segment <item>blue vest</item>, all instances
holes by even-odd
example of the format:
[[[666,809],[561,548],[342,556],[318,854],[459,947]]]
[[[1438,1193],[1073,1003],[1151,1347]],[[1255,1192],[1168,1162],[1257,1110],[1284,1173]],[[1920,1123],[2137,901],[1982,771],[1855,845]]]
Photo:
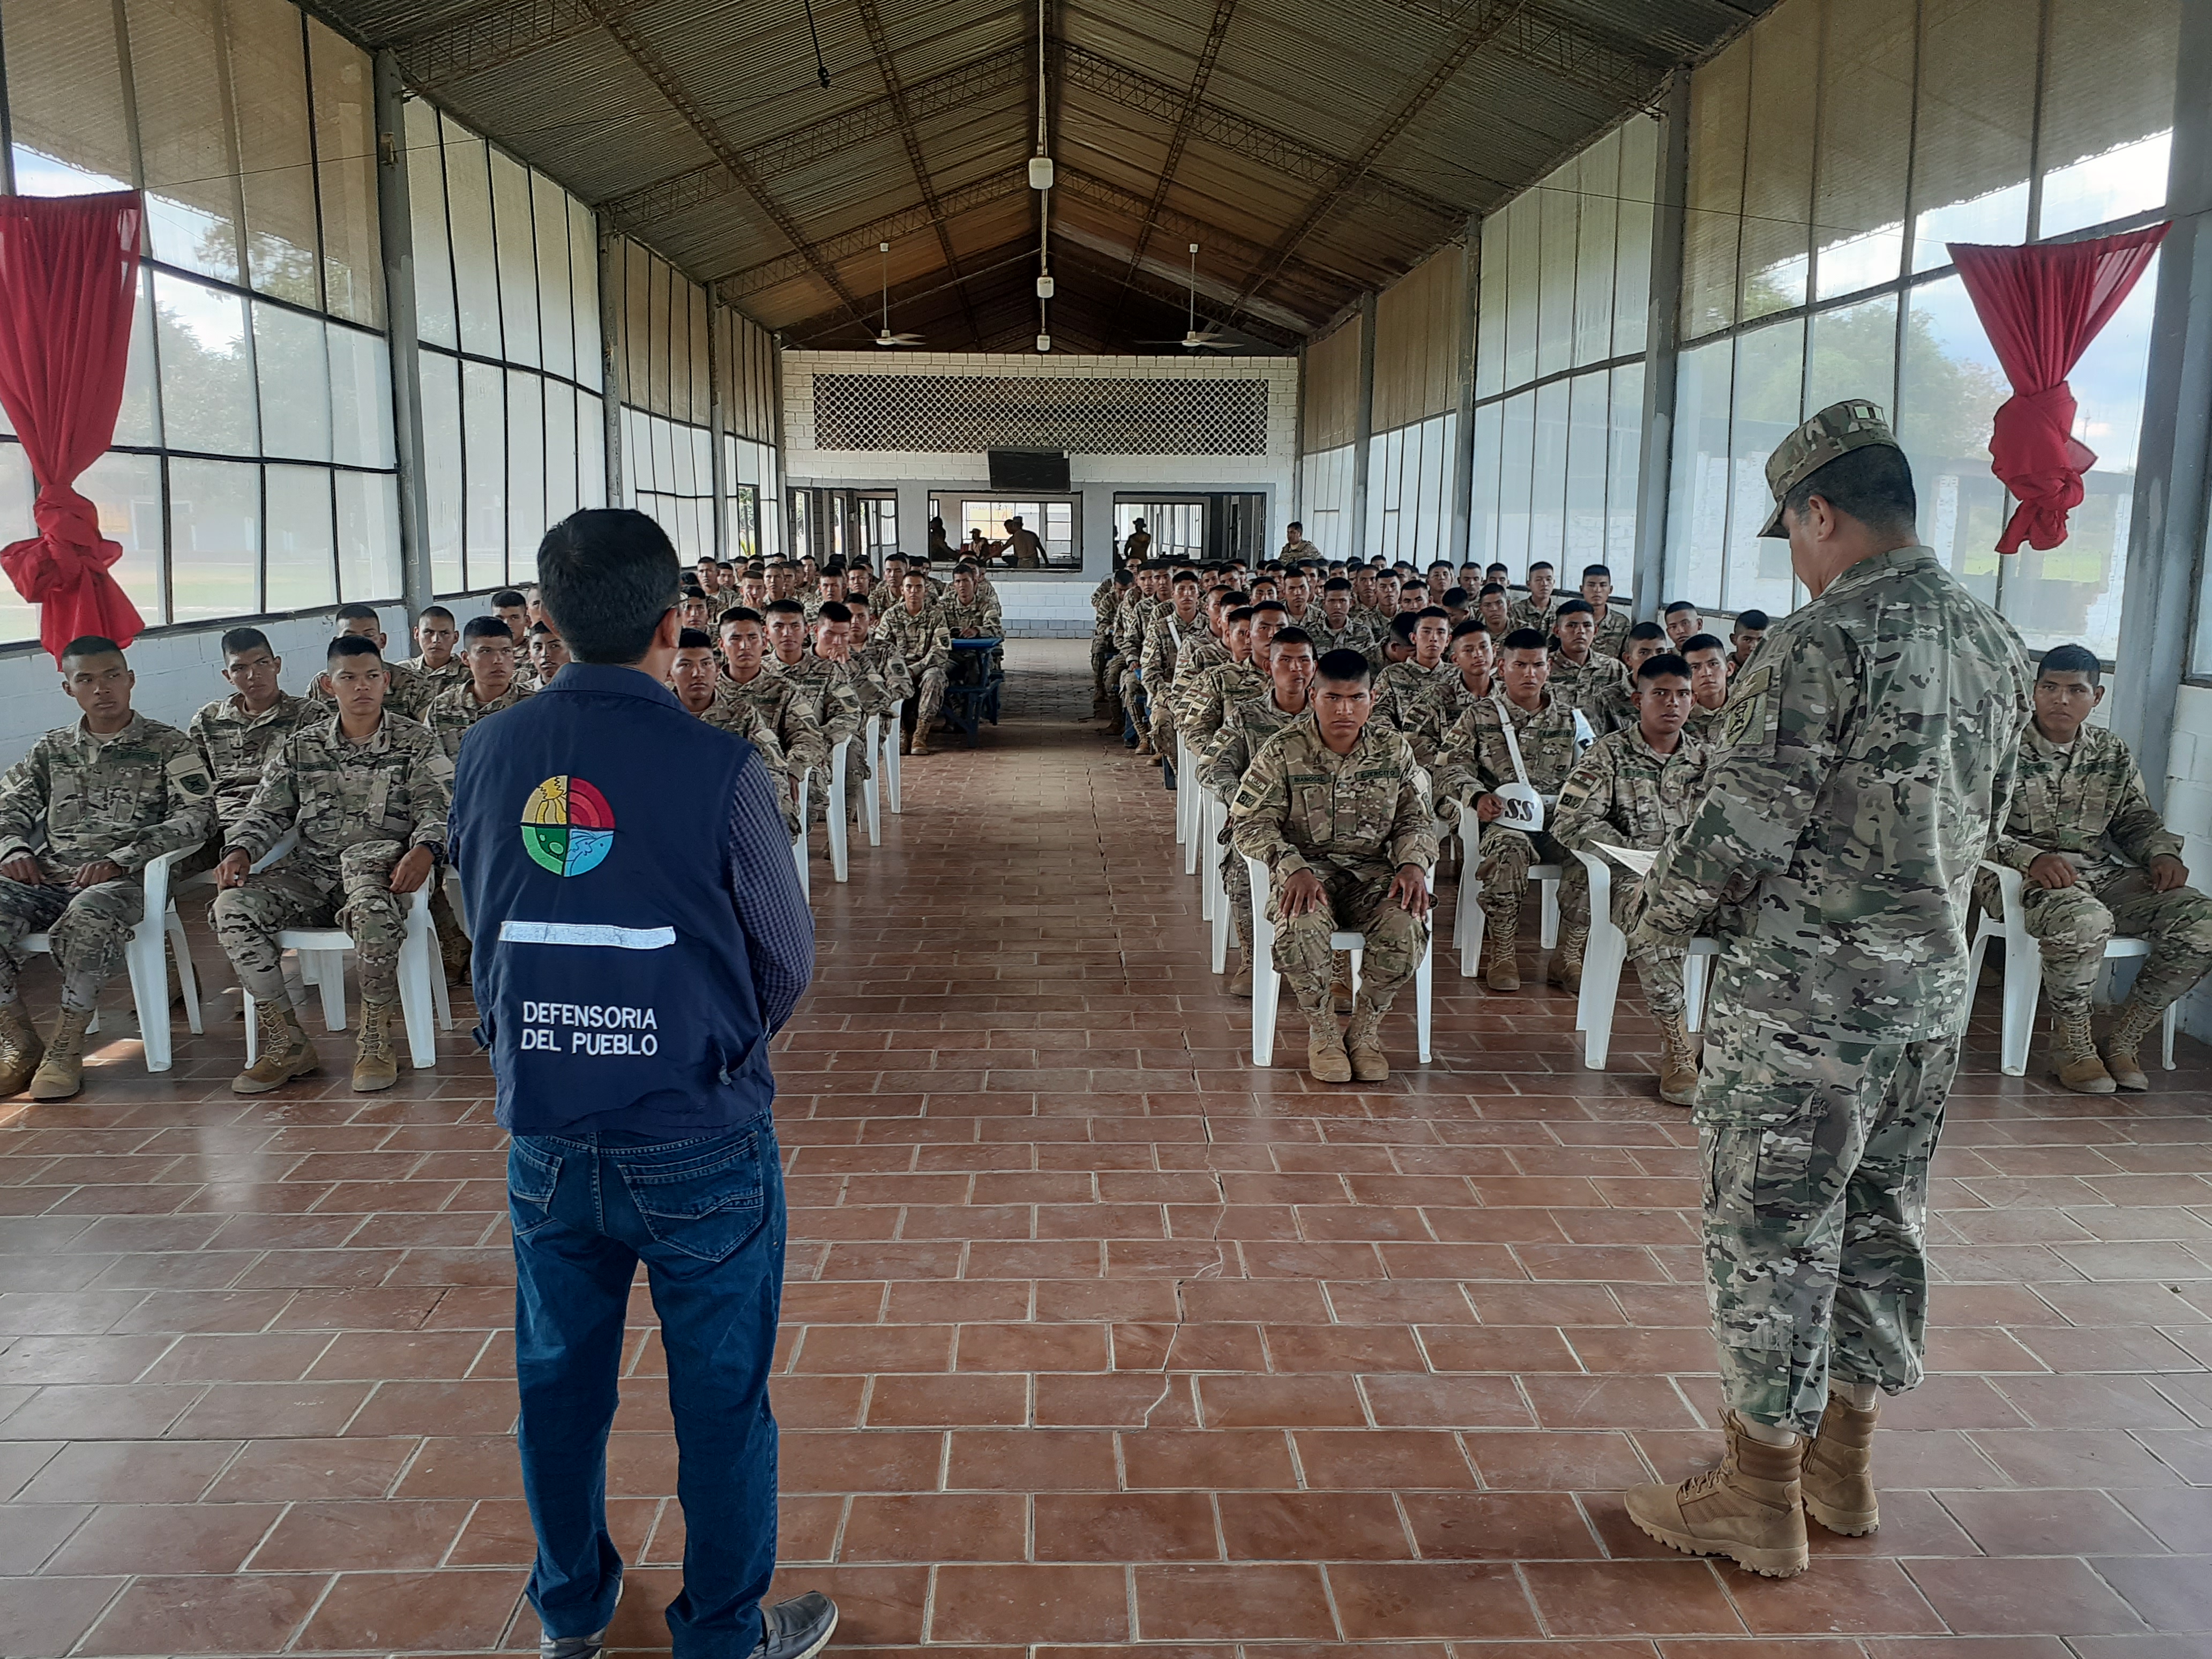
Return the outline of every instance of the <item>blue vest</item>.
[[[769,1114],[774,1093],[766,1032],[738,916],[704,876],[728,871],[733,794],[741,769],[762,764],[751,744],[692,717],[666,689],[632,669],[571,663],[538,693],[468,731],[457,759],[450,834],[472,940],[478,1043],[491,1053],[500,1125],[521,1135],[585,1129],[685,1136],[735,1129]]]

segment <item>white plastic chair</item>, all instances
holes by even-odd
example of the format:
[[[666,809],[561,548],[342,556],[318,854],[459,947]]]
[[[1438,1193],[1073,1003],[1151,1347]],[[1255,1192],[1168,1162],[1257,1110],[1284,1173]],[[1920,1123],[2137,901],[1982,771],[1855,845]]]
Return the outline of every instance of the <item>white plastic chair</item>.
[[[848,878],[848,823],[847,815],[847,769],[851,738],[842,738],[832,749],[825,821],[828,847],[834,881],[843,884]]]
[[[799,829],[793,842],[793,852],[802,895],[811,904],[811,881],[807,836],[807,818],[811,777],[811,766],[801,775],[797,799],[797,814]]]
[[[1980,977],[1985,950],[1992,940],[2001,942],[2005,951],[2001,1036],[2001,1067],[2005,1075],[2025,1075],[2043,974],[2040,945],[2028,931],[2023,914],[2024,872],[1984,860],[1980,866],[1996,877],[2003,913],[1999,918],[1983,915],[1970,958],[1967,995],[1970,1006]],[[2148,957],[2152,942],[2142,938],[2117,936],[2106,941],[2105,962]],[[2168,1071],[2175,1068],[2175,1042],[2179,1007],[2179,1001],[2167,1006],[2162,1018],[2162,1066]]]
[[[204,1030],[196,976],[183,922],[169,891],[172,868],[198,848],[184,848],[158,856],[144,866],[145,908],[125,945],[125,963],[132,989],[147,1069],[153,1073],[172,1069],[173,1058],[167,981],[167,952],[173,945],[190,1030],[197,1036]],[[52,953],[48,933],[27,934],[15,948],[23,954]],[[88,1030],[97,1033],[100,1025],[97,1013]]]
[[[1577,851],[1576,855],[1589,872],[1590,889],[1590,930],[1584,956],[1576,1026],[1584,1036],[1584,1066],[1600,1071],[1606,1066],[1620,980],[1627,957],[1627,937],[1610,917],[1610,891],[1613,868],[1604,854]],[[1691,942],[1684,965],[1684,984],[1687,1009],[1686,1028],[1694,1032],[1700,1025],[1708,962],[1717,951],[1717,941],[1701,937]]]
[[[418,1071],[434,1069],[436,1062],[435,1024],[442,973],[429,911],[429,884],[427,880],[408,896],[404,936],[398,956],[398,980],[410,1066]],[[299,953],[303,985],[313,984],[320,990],[326,1030],[346,1030],[343,956],[356,948],[352,937],[339,928],[281,929],[276,937],[279,949]],[[247,1024],[246,1063],[250,1067],[257,1059],[258,1030],[254,1012],[255,998],[240,986]],[[289,831],[252,867],[258,872],[273,865],[297,846],[297,830]]]
[[[1274,927],[1267,915],[1271,877],[1265,864],[1248,856],[1245,860],[1252,889],[1254,936],[1249,945],[1254,982],[1253,1060],[1256,1066],[1271,1067],[1279,995],[1279,979],[1273,963]],[[1418,1056],[1424,1065],[1431,1060],[1433,994],[1432,961],[1435,931],[1432,909],[1424,949],[1414,975]],[[1331,933],[1329,942],[1331,951],[1350,952],[1353,988],[1356,996],[1364,946],[1364,933],[1340,930]]]
[[[1483,884],[1474,872],[1478,868],[1480,823],[1472,802],[1462,802],[1459,811],[1459,834],[1462,848],[1459,890],[1455,918],[1455,943],[1461,953],[1461,977],[1473,978],[1478,975],[1486,921],[1479,900]],[[1559,888],[1565,869],[1555,863],[1531,865],[1528,880],[1540,886],[1540,944],[1547,950],[1556,947],[1559,928]]]
[[[1181,732],[1177,732],[1175,763],[1176,789],[1176,839],[1183,848],[1183,865],[1185,875],[1196,874],[1204,860],[1200,846],[1203,818],[1203,790],[1194,781],[1196,755]]]
[[[1211,926],[1211,967],[1217,975],[1226,971],[1228,945],[1232,929],[1233,907],[1221,870],[1219,834],[1228,817],[1228,804],[1208,790],[1202,794],[1200,827],[1206,854],[1201,859],[1202,908]]]
[[[869,845],[876,848],[881,844],[881,819],[883,763],[880,757],[882,747],[880,715],[871,714],[866,719],[862,737],[866,754],[871,760],[870,773],[862,784],[862,801]]]
[[[902,814],[900,746],[901,727],[898,719],[894,718],[886,723],[882,738],[882,766],[881,770],[884,802],[892,814]]]

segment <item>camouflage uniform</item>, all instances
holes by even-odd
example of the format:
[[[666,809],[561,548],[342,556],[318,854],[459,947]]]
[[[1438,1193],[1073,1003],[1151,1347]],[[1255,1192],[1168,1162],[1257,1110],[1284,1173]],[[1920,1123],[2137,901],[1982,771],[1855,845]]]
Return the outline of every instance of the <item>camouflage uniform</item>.
[[[849,668],[805,652],[798,664],[787,665],[772,653],[764,660],[763,675],[774,675],[790,685],[800,711],[817,733],[823,760],[818,785],[811,793],[811,811],[821,813],[830,795],[831,759],[837,743],[858,736],[862,724],[861,696]],[[859,779],[866,775],[865,758],[857,757],[858,745],[847,749],[847,807],[848,814],[859,802]],[[861,762],[858,772],[854,766],[857,757]]]
[[[1139,660],[1139,677],[1145,687],[1149,714],[1149,729],[1153,748],[1171,761],[1175,754],[1176,688],[1185,652],[1206,634],[1206,624],[1200,615],[1182,619],[1171,607],[1158,613],[1148,626]]]
[[[1758,664],[1732,688],[1705,801],[1646,876],[1632,951],[1679,946],[1705,931],[1720,941],[1696,1109],[1705,1169],[1706,1262],[1726,1403],[1747,1419],[1810,1435],[1820,1423],[1831,1377],[1899,1393],[1920,1380],[1927,1293],[1927,1176],[1966,1019],[1972,874],[2003,820],[2032,679],[2012,627],[1964,590],[1925,546],[1865,558],[1773,629]],[[1840,420],[1832,408],[1792,436],[1768,465],[1771,482],[1790,452]]]
[[[308,712],[304,700],[280,692],[275,703],[260,715],[249,714],[238,695],[209,703],[195,713],[186,729],[198,745],[215,781],[216,821],[213,832],[200,849],[173,868],[173,881],[211,870],[222,855],[224,832],[244,811],[260,784],[270,756]]]
[[[1617,656],[1594,650],[1586,662],[1577,665],[1557,651],[1553,652],[1547,688],[1555,699],[1583,711],[1598,733],[1636,724],[1631,694],[1631,679],[1625,665]]]
[[[408,666],[404,662],[387,661],[386,665],[390,676],[384,707],[386,710],[420,722],[440,689],[432,679]],[[318,720],[334,715],[337,712],[335,699],[324,687],[322,674],[313,677],[302,697],[303,719]],[[518,648],[518,670],[528,661]]]
[[[1131,598],[1126,599],[1115,615],[1114,642],[1119,665],[1116,672],[1116,694],[1128,722],[1139,725],[1144,717],[1144,708],[1139,695],[1139,665],[1153,617],[1168,608],[1164,601],[1150,596],[1136,597],[1137,590],[1132,587]]]
[[[1274,964],[1310,1017],[1329,1007],[1334,965],[1328,935],[1340,929],[1365,935],[1360,1000],[1376,1012],[1389,1010],[1399,988],[1413,977],[1426,945],[1428,922],[1388,901],[1388,890],[1401,865],[1432,869],[1437,854],[1427,778],[1401,735],[1369,722],[1348,756],[1329,751],[1311,714],[1295,719],[1261,747],[1247,769],[1230,812],[1235,850],[1262,861],[1270,872],[1269,919],[1275,924]],[[1327,902],[1297,918],[1283,918],[1280,907],[1283,883],[1300,870],[1309,870],[1322,881]]]
[[[885,613],[878,622],[872,636],[884,640],[886,649],[902,658],[915,688],[915,720],[913,730],[918,740],[933,731],[944,700],[951,655],[951,635],[941,605],[927,603],[920,617],[910,613],[902,601]]]
[[[1114,637],[1115,615],[1119,606],[1120,584],[1110,578],[1096,586],[1090,596],[1090,604],[1094,614],[1094,627],[1091,647],[1091,663],[1094,683],[1094,699],[1103,700],[1108,686],[1108,664],[1115,653]]]
[[[1317,657],[1334,649],[1357,650],[1368,659],[1371,669],[1380,674],[1386,661],[1382,651],[1382,640],[1388,627],[1377,627],[1372,612],[1364,612],[1356,607],[1348,615],[1345,626],[1340,629],[1329,625],[1324,613],[1307,629],[1312,635]]]
[[[1455,812],[1457,804],[1519,780],[1503,730],[1510,717],[1527,773],[1527,782],[1540,795],[1550,799],[1559,793],[1582,753],[1571,707],[1552,694],[1547,685],[1540,710],[1526,711],[1500,694],[1472,702],[1445,736],[1437,757],[1437,798]],[[1563,871],[1557,899],[1570,958],[1579,960],[1572,939],[1587,932],[1588,873],[1558,840],[1548,813],[1547,829],[1532,834],[1492,821],[1479,829],[1476,867],[1489,949],[1510,951],[1517,931],[1529,867],[1539,863],[1558,864]]]
[[[422,679],[429,689],[428,695],[431,700],[457,685],[468,683],[471,677],[466,664],[457,653],[449,655],[445,663],[435,668],[428,667],[421,654],[396,665]],[[524,653],[521,647],[518,647],[519,660]]]
[[[1234,800],[1254,756],[1278,732],[1305,713],[1282,710],[1268,687],[1253,694],[1232,699],[1220,730],[1204,751],[1198,765],[1199,781],[1206,790],[1224,802]],[[1241,853],[1232,844],[1230,823],[1224,821],[1219,837],[1221,875],[1231,904],[1234,934],[1240,945],[1248,945],[1252,937],[1251,894],[1249,872]]]
[[[215,781],[198,748],[185,732],[135,714],[124,728],[103,738],[91,735],[82,722],[51,731],[0,778],[0,860],[27,852],[42,824],[46,842],[32,855],[46,881],[33,885],[0,875],[0,1002],[15,1002],[19,969],[15,949],[27,935],[45,930],[63,981],[62,1006],[82,1012],[96,1007],[100,989],[120,964],[131,933],[144,915],[143,869],[155,857],[204,842],[215,820]],[[80,866],[104,860],[121,867],[123,878],[80,890],[70,885]]]
[[[1179,727],[1193,748],[1202,753],[1209,748],[1226,723],[1232,702],[1246,696],[1270,695],[1271,683],[1267,675],[1248,661],[1231,660],[1206,670],[1186,691]]]
[[[289,1007],[276,934],[287,928],[340,927],[354,938],[363,1000],[386,1004],[397,999],[397,965],[410,898],[390,890],[393,866],[413,848],[427,846],[443,855],[453,764],[428,727],[386,712],[368,739],[357,744],[345,737],[337,717],[304,721],[273,755],[266,780],[227,838],[227,847],[258,860],[296,825],[298,845],[272,866],[218,894],[212,910],[216,933],[245,989],[257,1000]]]
[[[463,738],[477,722],[513,707],[535,693],[516,682],[498,697],[486,703],[479,701],[471,678],[439,695],[429,705],[423,722],[434,732],[448,760],[457,759]]]
[[[998,639],[1005,637],[1001,608],[995,600],[985,598],[979,591],[975,602],[963,605],[955,593],[942,603],[950,639]]]
[[[1505,631],[1509,633],[1524,628],[1532,629],[1545,635],[1547,641],[1554,631],[1559,607],[1565,600],[1555,589],[1552,597],[1540,605],[1526,595],[1510,603]]]
[[[1598,625],[1592,644],[1593,657],[1618,659],[1627,644],[1633,621],[1628,613],[1608,605],[1598,614]]]
[[[1684,736],[1672,753],[1662,757],[1651,749],[1638,728],[1603,736],[1583,756],[1561,788],[1551,826],[1553,837],[1570,852],[1596,852],[1598,842],[1655,853],[1671,834],[1686,827],[1703,799],[1712,757],[1704,746]],[[1653,1016],[1663,1022],[1686,1013],[1683,977],[1684,946],[1672,944],[1635,953],[1638,975]],[[1625,931],[1633,919],[1638,879],[1618,866],[1612,872],[1610,918]]]
[[[718,683],[714,702],[699,719],[750,740],[759,751],[772,776],[789,776],[789,763],[762,701],[741,696],[723,697],[727,681]],[[795,838],[800,834],[795,793],[787,786],[777,792],[787,832]]]
[[[1374,679],[1374,718],[1382,720],[1410,739],[1418,732],[1443,729],[1437,726],[1436,712],[1452,686],[1462,684],[1459,668],[1446,661],[1426,670],[1412,659],[1386,666]],[[1431,740],[1425,765],[1436,751]],[[1421,755],[1421,745],[1415,744],[1416,757]]]
[[[2212,900],[2191,887],[2155,892],[2144,866],[2160,855],[2181,856],[2182,837],[2169,831],[2148,799],[2126,744],[2109,731],[2084,726],[2064,748],[2044,739],[2031,720],[2023,732],[2010,811],[1991,857],[2023,872],[2042,854],[2060,854],[2077,872],[2073,886],[2046,890],[2030,881],[2023,883],[2022,907],[2027,928],[2041,945],[2044,988],[2055,1014],[2087,1017],[2107,941],[2116,934],[2148,939],[2153,943],[2129,1000],[2148,1012],[2160,1012],[2212,969]],[[1994,914],[1999,910],[1995,878],[1980,878],[1981,901]]]

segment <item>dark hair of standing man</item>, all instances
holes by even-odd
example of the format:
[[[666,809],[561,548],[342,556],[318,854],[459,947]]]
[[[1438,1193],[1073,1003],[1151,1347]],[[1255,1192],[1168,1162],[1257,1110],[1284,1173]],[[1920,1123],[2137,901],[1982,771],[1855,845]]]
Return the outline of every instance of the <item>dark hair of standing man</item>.
[[[578,511],[550,529],[540,544],[538,561],[544,609],[553,619],[576,661],[628,667],[646,657],[662,617],[675,605],[680,584],[680,561],[666,534],[653,519],[632,508],[599,508]]]

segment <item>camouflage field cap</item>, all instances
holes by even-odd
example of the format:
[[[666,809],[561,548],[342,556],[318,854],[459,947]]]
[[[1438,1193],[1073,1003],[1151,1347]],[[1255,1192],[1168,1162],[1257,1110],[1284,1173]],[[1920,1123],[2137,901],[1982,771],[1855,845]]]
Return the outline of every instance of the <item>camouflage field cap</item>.
[[[1901,449],[1877,404],[1864,400],[1845,400],[1823,408],[1782,441],[1766,461],[1765,474],[1777,505],[1759,535],[1763,538],[1786,538],[1782,504],[1790,491],[1821,467],[1856,448],[1877,445]]]

